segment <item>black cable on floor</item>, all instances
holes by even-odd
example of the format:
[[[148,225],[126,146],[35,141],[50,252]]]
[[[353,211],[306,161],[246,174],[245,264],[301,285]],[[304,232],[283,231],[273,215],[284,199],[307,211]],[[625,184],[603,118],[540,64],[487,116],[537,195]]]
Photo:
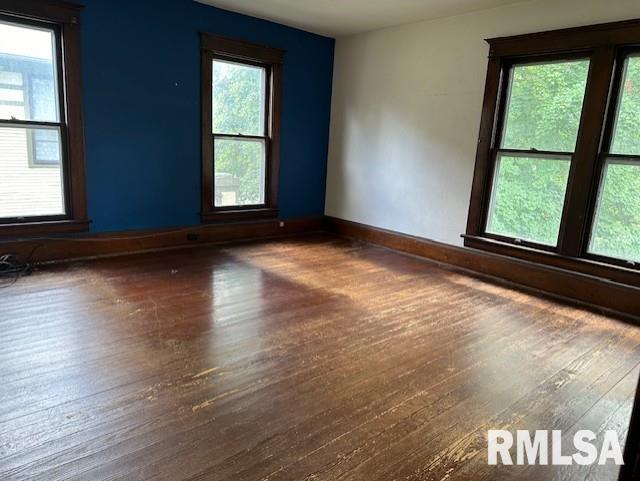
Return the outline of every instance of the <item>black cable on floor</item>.
[[[31,274],[33,270],[33,266],[27,261],[21,261],[15,254],[5,254],[0,256],[0,287],[7,287],[14,284],[20,277]]]

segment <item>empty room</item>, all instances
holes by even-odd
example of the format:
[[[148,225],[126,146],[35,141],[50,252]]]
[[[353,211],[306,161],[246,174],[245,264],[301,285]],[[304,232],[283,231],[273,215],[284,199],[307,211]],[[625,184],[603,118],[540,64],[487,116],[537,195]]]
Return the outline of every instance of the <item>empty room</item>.
[[[0,0],[0,480],[5,481],[402,481],[638,481],[640,475],[640,1],[623,0]]]

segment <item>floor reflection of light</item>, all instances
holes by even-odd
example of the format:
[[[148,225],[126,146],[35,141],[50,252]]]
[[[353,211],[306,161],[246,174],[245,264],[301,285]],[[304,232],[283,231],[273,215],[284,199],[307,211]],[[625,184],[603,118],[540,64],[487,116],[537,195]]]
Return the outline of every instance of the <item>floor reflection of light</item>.
[[[209,328],[205,335],[206,339],[206,347],[200,363],[203,375],[201,381],[204,387],[204,395],[193,407],[194,412],[206,408],[213,408],[211,415],[215,415],[215,404],[222,401],[227,397],[248,389],[264,375],[264,364],[260,362],[263,351],[266,318],[264,312],[267,301],[262,270],[249,264],[234,259],[213,266],[210,276],[210,305]]]

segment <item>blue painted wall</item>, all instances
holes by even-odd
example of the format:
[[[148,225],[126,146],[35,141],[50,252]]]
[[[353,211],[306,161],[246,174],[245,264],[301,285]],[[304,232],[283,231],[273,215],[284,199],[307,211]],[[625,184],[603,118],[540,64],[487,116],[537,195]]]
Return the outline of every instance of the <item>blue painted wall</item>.
[[[282,219],[323,215],[324,206],[334,40],[258,19],[229,12],[188,0],[84,0],[85,9],[82,14],[82,48],[88,206],[93,232],[189,225],[199,224],[200,194],[200,54],[198,33],[202,31],[287,49],[284,66],[279,205]]]

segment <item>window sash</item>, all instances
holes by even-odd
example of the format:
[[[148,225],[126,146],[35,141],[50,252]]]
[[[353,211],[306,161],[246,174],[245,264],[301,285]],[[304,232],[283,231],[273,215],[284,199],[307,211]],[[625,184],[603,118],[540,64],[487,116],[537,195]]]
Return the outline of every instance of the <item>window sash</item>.
[[[501,103],[498,113],[499,117],[496,127],[496,137],[493,143],[493,147],[507,150],[518,151],[523,151],[527,150],[534,151],[556,153],[570,153],[567,151],[557,151],[546,149],[539,149],[532,145],[530,149],[524,149],[505,145],[506,139],[505,139],[508,128],[508,121],[512,106],[515,69],[519,67],[536,66],[586,61],[589,69],[591,62],[591,57],[582,53],[566,54],[520,59],[516,59],[506,62],[504,66],[504,82]],[[587,84],[585,87],[582,98],[582,107],[578,124],[578,130],[572,153],[575,152],[584,108],[587,89]]]
[[[212,59],[212,81],[213,79],[213,64],[217,62],[244,67],[253,67],[262,70],[261,84],[262,108],[260,115],[262,121],[261,130],[262,136],[268,136],[269,128],[269,109],[270,103],[269,99],[270,91],[269,87],[270,79],[270,67],[261,63],[244,60],[240,60],[219,55],[215,55]],[[239,135],[249,137],[259,137],[261,134],[247,134],[243,132],[213,132],[217,135]],[[212,107],[212,125],[215,124],[213,117],[214,112]],[[216,98],[212,89],[212,100]]]
[[[570,169],[573,162],[573,153],[565,152],[541,151],[535,150],[503,149],[493,149],[492,174],[490,189],[488,191],[489,196],[484,223],[483,236],[500,241],[511,243],[520,246],[524,246],[546,251],[557,251],[558,238],[554,244],[539,242],[533,239],[529,239],[521,237],[511,236],[504,233],[492,232],[490,229],[490,223],[495,201],[497,187],[498,173],[500,161],[502,156],[556,160],[564,160],[568,162]],[[565,196],[562,207],[563,213],[566,202],[567,189],[565,189]]]
[[[602,262],[613,264],[632,269],[640,269],[640,260],[633,260],[606,254],[603,251],[597,252],[595,246],[596,236],[600,221],[602,212],[602,204],[604,197],[608,171],[611,165],[629,165],[636,166],[640,170],[640,155],[608,154],[603,154],[603,164],[599,178],[598,187],[590,222],[588,243],[584,257]]]
[[[41,215],[14,217],[0,217],[0,225],[69,220],[73,219],[74,214],[73,210],[70,185],[70,169],[68,163],[68,130],[65,105],[66,107],[67,103],[65,88],[65,68],[63,64],[63,49],[62,26],[57,23],[48,23],[33,19],[15,17],[8,15],[0,14],[0,21],[28,28],[43,28],[53,33],[54,51],[53,61],[54,65],[56,92],[55,90],[58,121],[50,121],[15,119],[0,119],[0,128],[15,128],[24,129],[29,133],[34,131],[28,129],[50,129],[60,131],[60,165],[62,188],[63,207],[64,213],[57,215]],[[23,91],[23,105],[27,105],[30,100],[27,90],[27,79],[23,77],[21,86],[15,86]],[[35,156],[32,139],[28,139],[28,151]],[[84,211],[84,206],[77,206],[79,212]]]
[[[37,30],[43,30],[51,33],[53,40],[53,56],[52,61],[54,78],[53,76],[53,82],[55,109],[57,120],[42,120],[43,123],[66,123],[64,106],[66,106],[64,72],[62,50],[62,29],[60,24],[47,22],[25,18],[18,18],[0,13],[0,22],[4,24],[17,26],[23,28]],[[27,75],[22,75],[21,84],[12,85],[12,87],[23,90],[23,101],[22,103],[25,107],[27,116],[31,116],[33,97],[31,87],[31,81],[41,76],[37,73],[27,73]],[[32,119],[18,119],[25,121],[35,121]]]
[[[264,72],[264,101],[262,114],[264,135],[254,135],[222,133],[215,132],[211,133],[211,161],[212,165],[210,207],[211,212],[223,212],[249,210],[264,208],[268,206],[270,201],[268,184],[271,148],[272,118],[271,107],[273,100],[272,80],[273,74],[272,67],[268,64],[237,58],[233,56],[216,54],[210,56],[209,69],[213,77],[213,62],[218,61],[263,68]],[[251,140],[260,140],[264,142],[265,148],[265,169],[267,173],[264,177],[264,202],[259,204],[252,204],[219,206],[215,205],[215,193],[216,189],[215,178],[215,138],[226,139]],[[209,117],[213,127],[213,109],[211,107]],[[211,86],[211,95],[213,99],[213,90]]]
[[[589,68],[591,70],[592,56],[589,52],[576,52],[574,53],[563,53],[521,58],[506,59],[500,66],[501,75],[498,87],[497,105],[492,129],[493,133],[489,154],[489,175],[482,212],[480,234],[484,237],[500,241],[545,251],[559,252],[562,232],[566,214],[571,177],[570,173],[562,210],[560,230],[556,244],[552,245],[525,239],[493,233],[488,230],[492,205],[499,157],[505,154],[518,156],[567,158],[570,163],[570,172],[573,170],[575,151],[557,151],[549,150],[508,148],[503,146],[507,125],[507,117],[509,112],[513,81],[514,68],[521,65],[538,65],[585,60],[590,63]],[[576,150],[579,142],[587,95],[589,75],[588,73],[583,99],[576,141]]]
[[[610,128],[606,136],[606,140],[608,148],[606,150],[609,154],[623,156],[631,157],[640,155],[640,152],[624,152],[620,151],[614,152],[615,142],[617,138],[620,117],[623,104],[625,82],[627,79],[629,61],[633,58],[640,59],[640,50],[634,49],[621,51],[620,60],[620,65],[615,80],[615,108],[612,109],[610,116]],[[634,86],[640,89],[640,85]]]
[[[214,133],[212,136],[212,143],[213,147],[212,152],[213,155],[212,160],[213,172],[212,184],[213,185],[211,202],[213,210],[223,212],[233,210],[246,210],[266,207],[267,203],[267,177],[266,173],[268,169],[269,139],[267,136],[259,136],[236,134],[220,134]],[[215,139],[220,139],[246,141],[255,141],[262,142],[264,149],[264,168],[265,174],[263,177],[263,185],[261,186],[264,201],[262,203],[248,204],[216,205],[215,198],[216,188],[215,175],[216,177],[215,158]]]

